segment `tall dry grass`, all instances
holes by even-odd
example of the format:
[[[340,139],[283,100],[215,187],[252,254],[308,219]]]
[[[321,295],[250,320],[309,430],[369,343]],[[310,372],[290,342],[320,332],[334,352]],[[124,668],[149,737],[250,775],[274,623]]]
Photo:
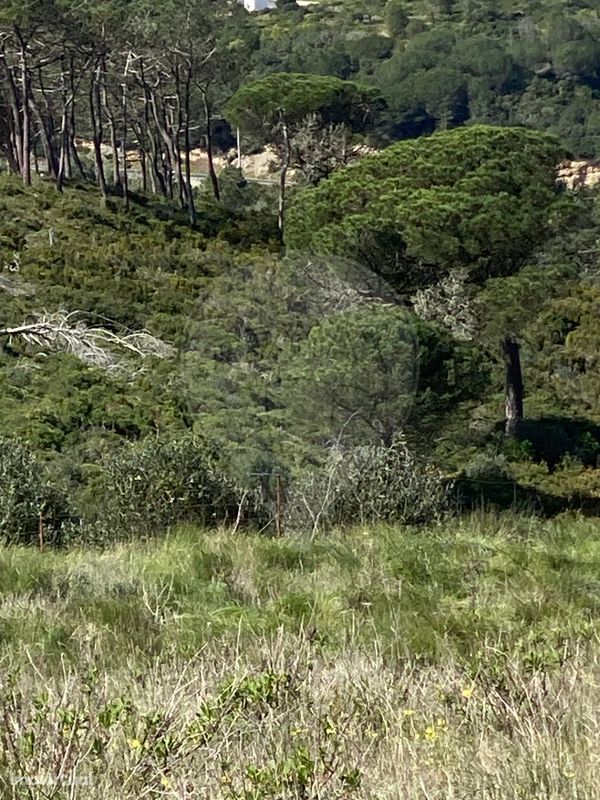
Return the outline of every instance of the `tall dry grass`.
[[[491,646],[482,652],[480,670],[473,672],[451,660],[427,667],[412,659],[391,668],[376,648],[356,648],[351,640],[337,655],[326,655],[309,631],[297,636],[281,630],[273,638],[258,638],[251,645],[214,642],[189,659],[161,658],[142,671],[134,663],[113,673],[95,671],[93,660],[74,665],[64,662],[62,672],[51,677],[34,661],[4,679],[0,702],[1,719],[0,784],[2,798],[172,798],[274,799],[294,798],[399,798],[527,800],[599,797],[600,651],[597,640],[567,654],[555,671],[535,670]]]

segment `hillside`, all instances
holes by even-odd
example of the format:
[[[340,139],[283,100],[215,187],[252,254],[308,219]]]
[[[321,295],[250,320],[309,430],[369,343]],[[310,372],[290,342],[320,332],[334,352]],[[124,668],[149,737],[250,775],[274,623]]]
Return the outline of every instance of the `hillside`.
[[[0,800],[596,800],[599,794],[600,560],[600,194],[597,186],[600,126],[600,12],[577,0],[358,0],[278,1],[250,14],[238,0],[4,0],[0,7]]]
[[[592,158],[598,155],[598,89],[599,21],[594,9],[578,3],[533,2],[526,4],[480,0],[466,4],[447,0],[390,0],[386,2],[320,2],[296,9],[292,2],[256,21],[261,30],[260,48],[255,55],[258,69],[315,72],[362,80],[379,88],[390,110],[380,131],[386,140],[432,132],[436,129],[471,122],[524,125],[558,134],[579,157]]]
[[[197,228],[168,201],[131,194],[128,210],[117,195],[103,202],[92,186],[76,185],[59,193],[42,180],[27,188],[6,177],[1,185],[0,261],[4,263],[1,311],[6,329],[62,310],[89,327],[100,325],[121,336],[145,330],[172,351],[170,358],[131,358],[109,371],[88,364],[55,342],[3,338],[0,369],[4,400],[0,436],[20,438],[42,471],[30,479],[36,499],[26,500],[16,536],[37,539],[40,508],[44,507],[49,537],[127,537],[128,527],[159,528],[179,520],[235,519],[240,498],[254,498],[241,516],[260,527],[273,518],[279,479],[290,489],[289,514],[326,464],[332,439],[345,447],[389,445],[399,433],[452,482],[453,503],[493,502],[501,507],[517,504],[545,513],[581,506],[592,512],[599,497],[596,314],[599,298],[595,281],[596,195],[561,193],[555,182],[560,147],[552,140],[507,129],[471,128],[389,148],[297,195],[290,208],[287,258],[280,255],[273,189],[239,181],[235,173],[221,176],[221,202],[215,203],[208,187],[196,196]],[[362,257],[343,216],[327,222],[319,208],[342,208],[349,185],[355,219],[361,220],[352,183],[382,168],[390,173],[390,182],[376,184],[385,204],[376,212],[377,226],[392,202],[409,245],[397,279],[391,270],[397,239],[374,228],[383,248],[370,267],[376,249]],[[515,439],[502,435],[505,368],[498,342],[508,333],[519,335],[526,391],[525,418]],[[222,489],[210,499],[176,483],[190,470],[217,470]],[[440,227],[435,250],[421,235],[422,217],[407,217],[393,192],[411,204],[428,196],[430,225]],[[510,181],[520,206],[509,204],[512,221],[521,213],[518,232],[508,240],[497,181]],[[471,228],[451,229],[457,218],[447,200],[448,180],[456,207],[477,209]],[[460,178],[470,148],[482,160],[476,171]],[[156,493],[155,512],[136,507],[150,486]],[[489,196],[471,193],[475,173],[483,188],[491,179]],[[126,479],[132,467],[147,476],[137,488]],[[172,462],[170,484],[163,485],[161,458]],[[122,481],[123,505],[113,507],[115,481]],[[400,306],[386,311],[376,296],[382,292]],[[521,158],[514,149],[527,134],[529,154]],[[460,296],[470,298],[455,319],[454,304]],[[338,341],[354,342],[332,360]],[[471,242],[458,256],[455,237]],[[361,236],[373,223],[370,215],[360,222]],[[431,270],[449,276],[436,287]],[[456,157],[456,178],[447,172]]]

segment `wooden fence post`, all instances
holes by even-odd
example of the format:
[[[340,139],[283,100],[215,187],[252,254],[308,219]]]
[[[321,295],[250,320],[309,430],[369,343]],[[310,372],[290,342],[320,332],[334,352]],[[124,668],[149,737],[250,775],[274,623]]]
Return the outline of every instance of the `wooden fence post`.
[[[284,535],[284,508],[285,500],[281,475],[277,474],[276,479],[276,533],[279,538]]]
[[[40,551],[44,549],[45,541],[45,526],[44,521],[43,512],[44,511],[40,510],[38,520],[38,529],[39,547]]]

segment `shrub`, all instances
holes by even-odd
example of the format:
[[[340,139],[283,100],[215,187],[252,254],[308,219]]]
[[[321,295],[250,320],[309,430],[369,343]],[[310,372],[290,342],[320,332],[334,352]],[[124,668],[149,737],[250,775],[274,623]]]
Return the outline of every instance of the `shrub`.
[[[86,489],[79,497],[80,515],[84,524],[85,536],[102,543],[127,537],[154,534],[181,522],[194,522],[204,526],[236,519],[239,504],[237,488],[217,465],[216,457],[201,441],[189,434],[175,439],[145,438],[105,457]]]
[[[27,544],[38,540],[41,519],[46,540],[54,542],[60,541],[63,526],[69,518],[66,500],[58,490],[51,485],[46,467],[25,444],[13,439],[0,439],[0,541],[6,544]]]
[[[463,472],[464,476],[472,481],[495,482],[505,483],[513,480],[508,460],[504,454],[490,453],[477,453],[465,466]]]
[[[440,470],[418,458],[410,449],[403,434],[396,434],[391,446],[364,446],[345,451],[340,449],[332,451],[324,468],[307,474],[293,487],[288,499],[288,523],[293,527],[311,528],[314,532],[322,526],[341,525],[382,521],[392,523],[415,524],[439,519],[447,510],[451,487]]]

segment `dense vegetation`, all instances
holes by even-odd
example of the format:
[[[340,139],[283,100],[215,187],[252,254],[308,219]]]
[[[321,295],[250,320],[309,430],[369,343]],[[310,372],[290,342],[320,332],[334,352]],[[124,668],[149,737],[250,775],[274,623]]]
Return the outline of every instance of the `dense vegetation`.
[[[557,164],[572,156],[595,157],[600,129],[600,15],[576,0],[515,3],[504,0],[334,0],[301,6],[290,0],[265,13],[249,14],[234,0],[4,0],[0,5],[0,605],[0,798],[211,798],[228,800],[382,800],[395,797],[476,800],[591,800],[598,795],[599,565],[597,518],[600,514],[600,195],[588,186],[573,192],[557,181]],[[268,147],[279,179],[265,183],[245,180],[240,158]]]
[[[105,325],[113,332],[147,330],[173,348],[165,357],[116,359],[109,370],[54,338],[2,337],[3,416],[4,533],[11,539],[38,539],[40,513],[45,519],[48,540],[103,539],[156,531],[180,520],[226,520],[263,527],[273,520],[283,484],[290,527],[352,521],[364,502],[370,519],[424,519],[448,506],[489,499],[501,506],[518,504],[549,513],[571,506],[594,510],[598,495],[598,371],[597,202],[594,193],[565,194],[555,184],[555,166],[563,147],[552,138],[518,129],[475,126],[395,145],[292,195],[286,230],[287,256],[280,253],[273,191],[223,173],[218,204],[208,189],[196,192],[197,227],[166,200],[132,193],[128,211],[115,196],[101,206],[96,190],[80,184],[57,193],[49,182],[23,188],[15,178],[3,178],[0,234],[5,332],[48,315],[77,311],[77,325]],[[513,341],[520,345],[526,391],[525,414],[508,437],[504,434],[505,355],[500,344]],[[441,501],[437,510],[406,499],[421,495]],[[392,463],[397,476],[413,470],[417,483],[390,480]],[[373,503],[383,488],[393,499]],[[10,444],[10,437],[21,439],[23,452]]]
[[[416,135],[468,122],[523,125],[555,133],[581,157],[597,156],[600,119],[598,101],[600,53],[600,23],[595,5],[572,0],[516,3],[511,0],[395,0],[368,2],[340,0],[297,8],[294,3],[279,3],[280,10],[260,22],[260,47],[254,57],[258,70],[278,70],[328,74],[369,83],[379,89],[389,109],[380,134],[391,139]]]

